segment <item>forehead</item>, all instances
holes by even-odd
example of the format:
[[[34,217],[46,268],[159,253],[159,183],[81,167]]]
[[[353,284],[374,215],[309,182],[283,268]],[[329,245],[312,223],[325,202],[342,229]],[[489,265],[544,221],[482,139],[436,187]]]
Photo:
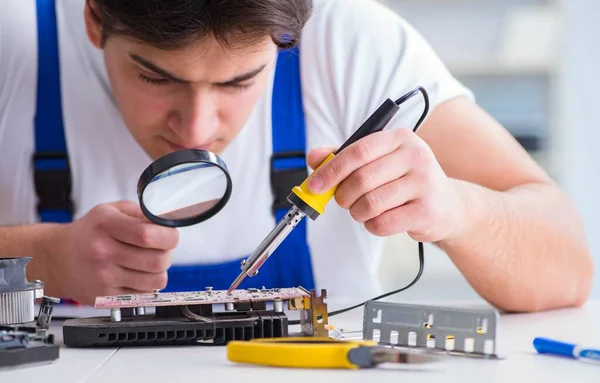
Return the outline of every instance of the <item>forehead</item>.
[[[136,55],[145,59],[174,75],[193,81],[224,81],[239,74],[254,70],[265,65],[269,66],[273,63],[276,56],[277,47],[270,38],[266,38],[253,44],[239,47],[225,47],[211,38],[204,39],[184,48],[173,50],[159,49],[143,43],[135,42],[125,38],[120,38],[116,44],[129,55]]]

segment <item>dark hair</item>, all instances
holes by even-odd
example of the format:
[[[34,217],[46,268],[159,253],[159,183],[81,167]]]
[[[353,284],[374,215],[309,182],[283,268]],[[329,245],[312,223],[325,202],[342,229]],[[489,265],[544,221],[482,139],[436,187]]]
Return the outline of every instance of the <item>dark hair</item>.
[[[169,50],[183,48],[210,36],[225,47],[237,47],[250,45],[269,36],[275,44],[282,48],[288,48],[298,44],[302,30],[312,12],[312,0],[86,0],[93,16],[103,29],[103,42],[111,35],[119,35],[126,36],[158,48]]]

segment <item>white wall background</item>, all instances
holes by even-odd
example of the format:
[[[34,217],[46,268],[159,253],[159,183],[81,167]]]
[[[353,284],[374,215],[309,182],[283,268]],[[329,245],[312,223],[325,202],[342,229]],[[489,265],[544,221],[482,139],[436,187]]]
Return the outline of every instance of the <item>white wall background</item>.
[[[600,227],[600,157],[600,118],[596,92],[600,87],[600,0],[487,0],[483,1],[465,0],[380,0],[414,25],[428,40],[456,76],[474,86],[479,101],[514,133],[538,136],[544,140],[544,147],[531,153],[567,191],[575,201],[583,216],[591,249],[596,258],[596,277],[592,295],[600,299],[600,239],[597,234]],[[420,299],[424,296],[433,299],[469,299],[477,296],[444,253],[431,246],[426,246],[426,271],[421,282],[414,288],[394,298],[403,300]],[[417,272],[417,246],[406,235],[390,238],[381,268],[384,285],[390,289],[399,287],[409,282]],[[552,28],[548,28],[548,9],[552,10],[560,22]],[[532,15],[531,23],[519,23],[518,15]]]
[[[568,43],[565,47],[564,56],[564,65],[559,89],[563,106],[561,139],[557,144],[559,163],[562,167],[563,185],[579,206],[585,223],[589,242],[596,261],[596,275],[593,296],[600,297],[600,207],[600,153],[598,149],[600,144],[600,120],[598,91],[600,86],[600,1],[590,0],[560,0],[568,23],[565,33]]]

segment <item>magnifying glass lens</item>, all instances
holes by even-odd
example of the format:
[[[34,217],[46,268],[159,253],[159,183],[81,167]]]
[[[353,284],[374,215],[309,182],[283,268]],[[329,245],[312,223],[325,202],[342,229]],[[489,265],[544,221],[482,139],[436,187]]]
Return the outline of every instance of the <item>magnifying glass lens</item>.
[[[204,213],[215,207],[223,197],[227,188],[227,180],[225,174],[218,168],[210,164],[201,163],[193,164],[180,165],[161,173],[154,178],[147,187],[143,196],[143,201],[150,213],[161,218],[172,220],[188,219]]]
[[[191,225],[205,220],[212,216],[222,209],[229,198],[231,191],[231,180],[224,164],[215,154],[209,152],[197,150],[188,150],[173,153],[158,160],[143,173],[138,186],[138,192],[142,210],[149,220],[167,226],[177,227]]]

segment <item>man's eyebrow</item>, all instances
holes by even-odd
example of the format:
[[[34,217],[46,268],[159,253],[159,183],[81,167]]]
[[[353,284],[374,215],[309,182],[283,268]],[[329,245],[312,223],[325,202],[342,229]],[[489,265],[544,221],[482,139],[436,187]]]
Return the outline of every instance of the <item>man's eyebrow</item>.
[[[189,81],[181,79],[151,62],[135,54],[131,54],[130,57],[135,61],[141,65],[155,73],[173,81],[181,83],[188,83]],[[222,82],[216,84],[222,86],[227,86],[234,85],[241,82],[248,80],[254,77],[264,70],[266,63],[258,68],[237,76],[229,80]]]
[[[228,80],[227,81],[218,83],[217,85],[223,86],[227,86],[234,85],[241,82],[248,80],[254,77],[260,73],[266,66],[266,65],[267,64],[263,65],[258,68],[246,73],[237,76],[232,79]]]
[[[135,54],[131,54],[130,57],[135,61],[141,65],[154,72],[160,75],[173,81],[183,83],[187,83],[188,81],[181,79],[174,75],[163,69],[151,62]]]

